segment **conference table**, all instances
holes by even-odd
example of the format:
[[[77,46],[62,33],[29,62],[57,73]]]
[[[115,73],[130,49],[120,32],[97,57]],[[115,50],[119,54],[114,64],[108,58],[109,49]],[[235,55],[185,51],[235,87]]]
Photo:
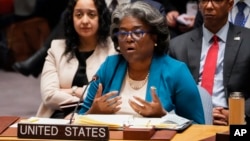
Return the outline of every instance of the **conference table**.
[[[225,126],[207,125],[200,125],[194,124],[189,127],[184,131],[180,133],[176,133],[172,139],[170,140],[173,141],[201,141],[199,140],[207,141],[215,141],[215,137],[216,133],[224,133],[229,131],[229,126]],[[45,140],[47,139],[32,139],[18,138],[17,135],[17,129],[15,128],[10,127],[6,130],[5,130],[3,134],[5,134],[5,132],[8,132],[12,134],[11,136],[1,135],[0,136],[0,140],[3,141],[21,141],[28,140],[26,141],[35,140]],[[120,137],[124,136],[122,131],[110,131],[110,140],[113,141],[124,140]],[[48,140],[52,140],[50,139],[49,139]],[[209,140],[208,139],[209,137]]]

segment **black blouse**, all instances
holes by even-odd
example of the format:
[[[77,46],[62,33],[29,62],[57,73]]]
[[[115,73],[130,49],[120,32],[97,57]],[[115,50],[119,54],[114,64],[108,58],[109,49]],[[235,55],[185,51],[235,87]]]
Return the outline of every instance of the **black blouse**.
[[[82,87],[82,86],[87,84],[88,82],[88,81],[86,73],[86,61],[89,56],[93,54],[92,53],[95,51],[83,52],[79,52],[77,49],[75,52],[77,58],[79,62],[79,65],[76,73],[73,80],[72,85],[73,86],[75,86]]]
[[[87,58],[95,51],[83,52],[79,52],[78,50],[76,51],[75,52],[76,56],[79,62],[79,65],[73,80],[72,85],[73,86],[75,86],[82,87],[82,86],[87,84],[88,82],[88,80],[86,74],[86,62]],[[52,114],[51,118],[65,118],[65,116],[66,116],[73,111],[75,107],[69,107],[71,108],[67,108],[62,111],[61,110],[57,110]]]

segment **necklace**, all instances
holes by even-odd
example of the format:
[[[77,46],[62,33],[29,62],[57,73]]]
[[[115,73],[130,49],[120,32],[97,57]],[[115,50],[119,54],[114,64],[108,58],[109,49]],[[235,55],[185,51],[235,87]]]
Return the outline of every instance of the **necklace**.
[[[146,83],[148,79],[149,73],[147,75],[144,79],[144,80],[137,81],[130,78],[128,73],[128,69],[127,71],[127,77],[130,87],[134,89],[135,90],[141,89]]]

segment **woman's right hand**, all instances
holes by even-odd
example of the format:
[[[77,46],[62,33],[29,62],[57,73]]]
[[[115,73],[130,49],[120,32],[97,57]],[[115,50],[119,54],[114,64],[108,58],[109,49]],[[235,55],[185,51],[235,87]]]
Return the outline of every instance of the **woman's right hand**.
[[[86,113],[87,114],[111,114],[115,113],[120,110],[120,109],[119,105],[123,102],[121,102],[121,98],[120,96],[116,96],[118,92],[119,91],[112,91],[104,95],[102,95],[102,89],[103,91],[102,84],[99,84],[97,92],[91,107]]]

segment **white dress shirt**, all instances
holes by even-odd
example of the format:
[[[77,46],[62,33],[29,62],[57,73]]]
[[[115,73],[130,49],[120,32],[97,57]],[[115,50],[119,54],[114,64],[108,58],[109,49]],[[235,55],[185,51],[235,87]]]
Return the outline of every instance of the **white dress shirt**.
[[[224,55],[226,43],[226,40],[228,32],[229,27],[229,23],[226,23],[216,34],[219,38],[219,49],[217,62],[215,75],[214,80],[213,92],[212,97],[213,106],[215,107],[219,107],[218,106],[227,108],[228,107],[227,103],[227,99],[225,95],[225,91],[223,83],[223,75]],[[199,85],[201,85],[201,82],[203,70],[205,62],[205,59],[208,51],[211,46],[212,42],[210,42],[211,39],[213,35],[213,33],[212,33],[203,26],[203,32],[202,45],[202,49],[200,61],[199,81]]]

